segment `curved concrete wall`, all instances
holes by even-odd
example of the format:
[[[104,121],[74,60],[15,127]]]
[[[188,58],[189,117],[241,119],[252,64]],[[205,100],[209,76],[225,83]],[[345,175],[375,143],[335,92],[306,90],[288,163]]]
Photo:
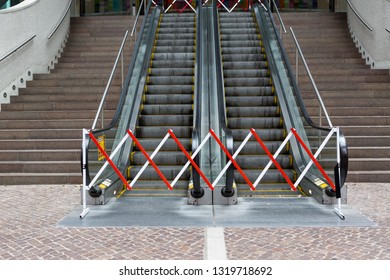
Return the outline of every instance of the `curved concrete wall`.
[[[370,68],[383,69],[390,69],[390,34],[386,29],[390,30],[390,0],[374,0],[370,1],[364,0],[350,0],[350,2],[359,16],[363,19],[372,30],[365,26],[359,18],[355,14],[352,9],[348,6],[348,24],[351,35],[357,47],[361,53],[362,57],[366,59],[366,63],[372,67]]]
[[[10,96],[18,94],[18,89],[25,86],[27,80],[33,79],[33,74],[42,73],[47,73],[53,68],[59,57],[64,47],[68,34],[70,21],[69,10],[70,0],[26,0],[21,3],[13,7],[4,10],[0,10],[0,20],[1,24],[0,33],[0,103],[10,103]],[[65,14],[64,20],[60,22]],[[31,39],[26,43],[27,39]]]

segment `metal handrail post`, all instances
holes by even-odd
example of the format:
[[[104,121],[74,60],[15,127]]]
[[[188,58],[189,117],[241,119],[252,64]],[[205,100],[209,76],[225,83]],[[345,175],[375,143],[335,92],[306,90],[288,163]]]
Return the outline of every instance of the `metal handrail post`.
[[[138,20],[138,19],[140,15],[142,4],[143,2],[144,4],[144,0],[142,0],[137,13],[136,18],[134,22],[131,34],[131,36],[132,38],[135,32],[136,34],[136,27]]]
[[[112,70],[107,84],[102,98],[96,115],[92,126],[92,130],[95,129],[99,116],[102,111],[103,107],[108,91],[113,79],[118,63],[128,36],[129,31],[127,30],[122,41],[122,43],[117,56]]]
[[[329,126],[332,127],[333,127],[333,125],[331,121],[329,116],[322,99],[320,94],[313,77],[307,64],[302,51],[300,47],[292,27],[290,27],[290,30],[292,34],[295,44],[303,63],[305,67],[305,69],[308,75],[314,89],[317,96],[317,98],[324,113],[327,120]]]
[[[286,35],[287,31],[286,29],[283,21],[278,8],[274,0],[270,0],[272,1],[272,3],[270,1],[270,6],[273,3],[273,7],[274,7],[276,12],[279,19],[280,25],[280,33],[282,39],[282,29]]]

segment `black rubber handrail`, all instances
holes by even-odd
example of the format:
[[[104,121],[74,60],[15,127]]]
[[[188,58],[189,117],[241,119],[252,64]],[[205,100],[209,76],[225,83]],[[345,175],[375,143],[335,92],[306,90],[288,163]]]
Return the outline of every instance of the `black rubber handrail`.
[[[216,66],[217,86],[218,104],[219,126],[224,132],[226,141],[225,145],[230,154],[233,155],[234,150],[233,143],[233,136],[231,130],[227,126],[226,107],[224,85],[224,80],[222,66],[222,60],[221,53],[219,25],[218,16],[217,1],[213,1],[213,12],[214,34],[215,48]],[[230,197],[234,195],[233,183],[234,179],[234,166],[231,164],[226,172],[226,181],[225,186],[222,190],[222,195],[226,197]],[[226,158],[227,162],[229,160],[227,156]]]
[[[201,95],[202,87],[202,81],[200,78],[202,74],[203,70],[202,59],[203,54],[202,53],[201,42],[202,39],[200,35],[202,29],[203,23],[201,19],[202,17],[202,7],[201,5],[197,7],[196,41],[196,74],[195,94],[194,101],[194,124],[192,134],[192,152],[194,153],[200,145],[201,141],[201,115],[202,93]],[[195,198],[200,198],[204,195],[204,191],[201,187],[200,175],[193,167],[192,172],[193,188],[191,191],[191,195]],[[201,159],[200,153],[194,159],[195,163],[199,166]]]

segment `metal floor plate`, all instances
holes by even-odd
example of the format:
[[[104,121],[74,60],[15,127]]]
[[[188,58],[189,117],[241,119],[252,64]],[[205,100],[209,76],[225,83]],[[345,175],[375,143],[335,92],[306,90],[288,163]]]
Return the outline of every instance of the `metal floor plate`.
[[[370,227],[378,225],[350,205],[342,205],[342,211],[346,220],[341,220],[334,212],[334,206],[322,205],[311,198],[240,198],[238,205],[202,205],[198,206],[188,205],[186,198],[164,197],[122,197],[111,201],[106,205],[90,206],[90,213],[83,219],[78,218],[83,208],[78,207],[62,219],[56,226],[61,227],[256,227],[263,228],[316,227]]]

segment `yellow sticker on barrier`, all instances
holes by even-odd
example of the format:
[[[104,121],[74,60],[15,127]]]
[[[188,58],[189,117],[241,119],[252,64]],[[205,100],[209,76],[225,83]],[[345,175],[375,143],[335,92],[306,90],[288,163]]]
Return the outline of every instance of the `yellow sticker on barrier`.
[[[105,142],[105,135],[101,135],[100,137],[99,135],[97,139],[99,144],[104,151],[106,151]],[[98,160],[100,161],[105,159],[104,154],[100,151],[102,150],[98,149]]]

